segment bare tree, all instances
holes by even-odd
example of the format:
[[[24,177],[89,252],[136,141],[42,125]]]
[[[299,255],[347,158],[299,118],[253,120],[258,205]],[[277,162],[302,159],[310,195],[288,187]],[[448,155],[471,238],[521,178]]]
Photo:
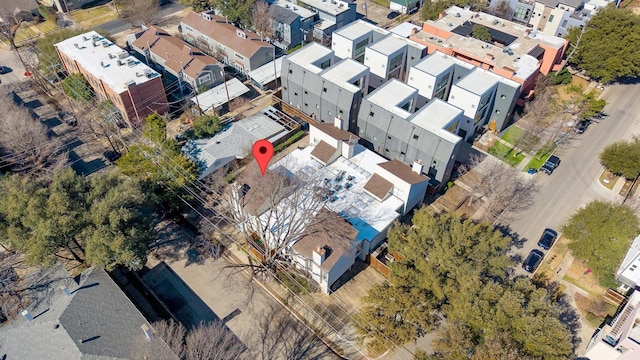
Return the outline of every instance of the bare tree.
[[[170,319],[169,321],[165,320],[159,321],[152,324],[156,336],[164,340],[168,346],[178,358],[183,359],[185,355],[185,346],[184,341],[186,334],[186,328],[180,323]],[[160,358],[169,358],[158,354],[153,354]]]
[[[320,339],[286,309],[281,306],[276,304],[271,304],[269,310],[262,312],[256,322],[256,332],[258,335],[258,343],[252,346],[252,358],[263,360],[276,359],[285,359],[289,360],[300,359],[308,359],[313,360],[322,359],[329,356],[331,352]]]
[[[112,104],[103,102],[98,107],[92,104],[81,107],[78,111],[83,114],[82,119],[79,123],[79,130],[91,134],[96,138],[101,138],[106,141],[114,152],[121,153],[126,148],[126,144],[122,138],[115,134],[120,134],[119,124],[123,124],[122,120],[118,117],[118,112]]]
[[[249,104],[251,102],[246,98],[242,96],[241,96],[232,100],[229,104],[229,109],[230,111],[234,111],[239,109]]]
[[[208,324],[201,324],[187,334],[185,342],[186,344],[186,360],[215,360],[242,359],[246,350],[246,346],[220,321],[216,321]]]
[[[251,22],[256,32],[261,36],[261,40],[272,37],[273,33],[273,16],[272,11],[267,1],[257,0],[255,4],[251,13]]]
[[[488,12],[493,14],[499,17],[507,20],[511,20],[513,15],[513,10],[509,4],[509,2],[505,0],[501,0],[494,8],[487,8]]]
[[[12,98],[6,94],[0,95],[0,106],[4,112],[0,119],[0,127],[4,130],[0,132],[0,157],[3,166],[8,166],[12,171],[30,174],[37,174],[64,165],[67,159],[65,145],[59,137],[50,137],[47,127],[38,120],[34,120],[27,109],[14,104]]]
[[[140,23],[148,25],[154,24],[159,18],[158,13],[160,9],[158,0],[122,0],[122,14],[125,19],[134,26],[140,25]]]
[[[0,252],[0,323],[16,315],[19,310],[27,303],[27,299],[21,286],[19,277],[16,271],[16,267],[23,262],[17,252],[9,250],[4,247]]]
[[[484,199],[482,215],[483,220],[498,222],[506,220],[507,213],[519,210],[529,206],[535,190],[533,182],[525,177],[517,170],[509,166],[505,163],[493,157],[482,158],[474,156],[469,164],[461,168],[466,185],[472,190],[469,199],[470,206],[477,199]]]
[[[242,232],[248,244],[259,245],[262,257],[261,263],[256,266],[249,264],[256,270],[263,270],[268,269],[275,271],[279,263],[289,263],[289,257],[287,249],[300,239],[309,225],[323,220],[316,216],[329,196],[323,193],[324,188],[319,180],[311,176],[292,174],[283,166],[268,170],[262,178],[256,165],[253,161],[245,171],[240,179],[231,185],[226,200],[228,207],[227,217],[230,222],[242,228]]]
[[[10,1],[4,1],[0,3],[0,31],[1,35],[7,39],[11,47],[17,54],[21,62],[23,62],[22,58],[18,49],[15,42],[15,36],[23,21],[22,17],[17,17],[14,15],[15,5]]]

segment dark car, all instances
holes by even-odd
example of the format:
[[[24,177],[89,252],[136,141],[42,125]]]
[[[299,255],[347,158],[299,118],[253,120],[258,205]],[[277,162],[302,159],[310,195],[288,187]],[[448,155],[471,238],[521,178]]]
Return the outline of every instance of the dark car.
[[[64,111],[59,113],[59,118],[67,124],[67,125],[72,126],[77,126],[78,123],[76,118],[75,117],[75,116],[70,113]]]
[[[117,152],[110,150],[106,150],[108,151],[103,152],[103,155],[109,164],[113,164],[116,161],[121,157],[121,154]]]
[[[408,11],[408,14],[411,15],[417,12],[418,12],[419,8],[418,6],[417,6],[413,8]]]
[[[0,65],[0,74],[5,74],[11,71],[10,70],[8,67]]]
[[[557,238],[557,232],[552,229],[546,228],[548,229],[545,229],[538,243],[538,246],[545,250],[549,250],[553,245],[555,241]]]
[[[579,122],[578,122],[574,128],[574,131],[579,134],[582,134],[586,130],[590,123],[590,121],[588,120],[583,120]]]
[[[557,156],[551,155],[548,159],[541,167],[539,171],[543,172],[549,175],[558,167],[561,161]]]
[[[387,16],[388,19],[393,19],[399,16],[401,14],[397,11],[394,11],[390,12]]]
[[[534,273],[542,261],[544,257],[544,253],[539,250],[535,249],[530,252],[528,256],[525,260],[523,264],[523,267],[525,271],[532,273]]]

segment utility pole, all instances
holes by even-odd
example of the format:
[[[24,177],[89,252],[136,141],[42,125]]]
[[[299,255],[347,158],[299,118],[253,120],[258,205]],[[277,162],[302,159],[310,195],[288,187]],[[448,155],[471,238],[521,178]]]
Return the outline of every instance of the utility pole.
[[[229,92],[227,85],[225,73],[223,68],[221,71],[222,78],[223,76],[224,86],[226,91],[227,101],[227,106],[229,110],[230,103],[230,99]]]

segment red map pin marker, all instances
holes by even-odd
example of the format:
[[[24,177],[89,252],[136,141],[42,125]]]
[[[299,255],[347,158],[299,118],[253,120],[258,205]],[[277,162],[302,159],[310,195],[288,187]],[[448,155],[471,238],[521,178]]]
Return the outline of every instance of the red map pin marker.
[[[271,142],[263,139],[258,141],[253,144],[252,152],[260,168],[262,176],[264,176],[267,167],[269,162],[273,156],[274,152],[273,146]]]

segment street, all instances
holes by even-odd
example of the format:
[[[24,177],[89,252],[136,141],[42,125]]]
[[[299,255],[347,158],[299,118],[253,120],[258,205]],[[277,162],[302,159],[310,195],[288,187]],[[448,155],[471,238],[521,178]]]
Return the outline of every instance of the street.
[[[612,143],[624,139],[628,139],[640,130],[640,104],[636,101],[640,94],[640,85],[613,85],[607,89],[603,97],[609,103],[604,110],[607,115],[597,123],[593,123],[584,134],[579,135],[569,143],[561,145],[556,153],[562,161],[560,165],[550,176],[540,173],[536,177],[537,192],[532,206],[516,215],[509,225],[513,233],[521,240],[526,240],[521,248],[514,251],[524,258],[533,249],[537,247],[537,241],[546,227],[559,231],[564,222],[581,206],[594,200],[615,201],[621,197],[599,184],[598,177],[603,168],[599,161],[599,155],[603,148]]]
[[[107,22],[97,26],[97,28],[105,31],[112,35],[128,30],[132,27],[130,23],[125,20],[121,18],[119,18]],[[172,14],[187,8],[181,4],[177,0],[161,7],[159,12],[157,14],[158,18],[162,19]]]

